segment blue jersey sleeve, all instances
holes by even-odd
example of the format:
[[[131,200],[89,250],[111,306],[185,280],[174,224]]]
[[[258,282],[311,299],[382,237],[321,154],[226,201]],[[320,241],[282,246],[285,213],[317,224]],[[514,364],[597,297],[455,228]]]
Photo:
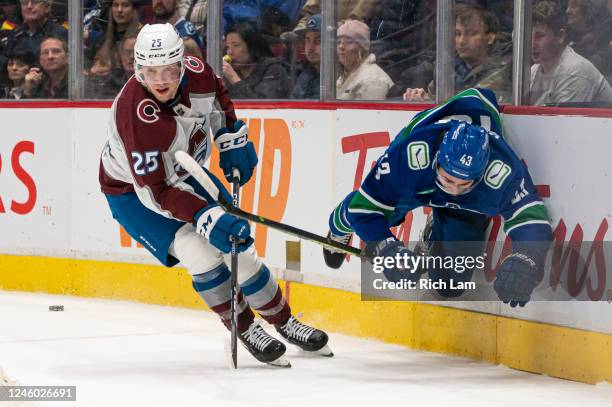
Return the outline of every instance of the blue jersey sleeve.
[[[352,228],[364,242],[382,240],[393,236],[390,230],[389,219],[394,211],[395,207],[403,193],[410,189],[414,176],[410,172],[407,162],[406,141],[398,143],[393,143],[379,159],[366,177],[358,191],[355,192],[347,208],[347,217]]]
[[[533,183],[525,165],[521,163],[522,168],[505,189],[502,195],[503,202],[500,202],[501,214],[504,220],[504,232],[513,240],[513,252],[520,252],[532,256],[537,262],[542,262],[552,239],[552,230],[546,208]]]

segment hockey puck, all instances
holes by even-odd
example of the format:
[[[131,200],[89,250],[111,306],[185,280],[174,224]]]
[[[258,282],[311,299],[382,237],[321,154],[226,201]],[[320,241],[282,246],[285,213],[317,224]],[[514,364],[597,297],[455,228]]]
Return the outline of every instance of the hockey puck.
[[[49,309],[49,311],[64,311],[64,306],[62,305],[52,305],[48,307]]]

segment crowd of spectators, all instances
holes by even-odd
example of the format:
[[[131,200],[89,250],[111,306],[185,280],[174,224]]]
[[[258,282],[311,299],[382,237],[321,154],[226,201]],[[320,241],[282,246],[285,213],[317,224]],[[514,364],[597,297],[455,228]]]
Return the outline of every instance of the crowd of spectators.
[[[454,80],[456,91],[473,87],[489,88],[495,92],[500,102],[510,102],[512,77],[512,44],[510,36],[500,30],[498,20],[494,13],[481,7],[461,4],[456,7],[455,34]],[[408,69],[402,77],[401,85],[395,92],[404,90],[403,99],[411,101],[434,100],[436,91],[434,77],[435,68],[434,61],[427,61],[413,69]],[[418,82],[428,81],[426,87],[415,87],[405,86],[414,83],[415,76]]]
[[[436,0],[334,0],[336,20],[335,66],[336,98],[342,100],[381,100],[434,101],[436,92]],[[322,19],[321,0],[224,0],[222,5],[223,55],[221,76],[233,98],[319,100],[321,91]],[[533,0],[532,56],[525,62],[531,66],[530,90],[526,97],[527,103],[536,105],[579,106],[612,106],[612,0]],[[133,48],[138,31],[146,23],[171,23],[185,40],[186,53],[204,58],[206,53],[207,0],[80,0],[84,4],[83,33],[85,98],[112,99],[133,73]],[[68,69],[70,48],[67,43],[68,0],[0,0],[0,87],[3,99],[46,98],[68,98]],[[456,0],[453,69],[455,92],[473,86],[493,89],[502,103],[512,103],[513,21],[514,0]]]
[[[612,106],[612,89],[608,81],[588,57],[599,59],[599,52],[583,55],[577,52],[569,43],[568,27],[565,13],[558,3],[550,0],[544,0],[535,5],[533,15],[532,46],[532,59],[534,63],[531,67],[531,79],[529,99],[530,104],[538,105],[583,106]],[[575,12],[573,5],[566,10],[576,19]],[[610,59],[610,42],[607,49],[600,52],[608,51],[605,58]]]

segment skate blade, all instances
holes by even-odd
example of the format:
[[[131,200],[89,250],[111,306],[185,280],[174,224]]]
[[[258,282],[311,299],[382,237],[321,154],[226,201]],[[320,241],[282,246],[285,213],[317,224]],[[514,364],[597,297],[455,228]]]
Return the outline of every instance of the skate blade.
[[[331,349],[328,345],[325,345],[324,347],[316,351],[309,351],[302,349],[298,347],[302,354],[307,355],[318,356],[329,357],[333,357],[334,355],[333,351]]]
[[[287,368],[291,368],[291,365],[288,359],[284,356],[280,356],[280,357],[273,361],[269,362],[267,362],[267,364],[275,367]]]
[[[328,345],[325,345],[325,346],[317,351],[311,353],[326,357],[333,357],[334,355],[333,351],[331,349]]]

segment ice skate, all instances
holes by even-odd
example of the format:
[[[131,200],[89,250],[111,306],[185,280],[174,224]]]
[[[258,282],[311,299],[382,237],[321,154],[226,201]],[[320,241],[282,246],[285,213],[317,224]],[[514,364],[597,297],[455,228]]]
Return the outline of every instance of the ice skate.
[[[282,337],[290,343],[297,346],[304,351],[319,354],[323,356],[332,357],[333,353],[327,344],[328,342],[328,337],[326,333],[322,331],[304,324],[292,315],[284,325],[279,325],[275,326],[276,330],[280,333]]]
[[[338,269],[342,264],[347,254],[342,252],[327,248],[323,248],[323,253],[325,262],[327,266],[334,269]],[[328,239],[347,245],[348,245],[352,237],[352,233],[344,235],[338,236],[331,233],[330,231],[327,236]]]
[[[238,336],[243,345],[258,361],[275,366],[284,367],[291,367],[290,363],[284,356],[287,347],[281,342],[268,334],[260,325],[260,321],[254,321],[247,330],[239,334]]]

